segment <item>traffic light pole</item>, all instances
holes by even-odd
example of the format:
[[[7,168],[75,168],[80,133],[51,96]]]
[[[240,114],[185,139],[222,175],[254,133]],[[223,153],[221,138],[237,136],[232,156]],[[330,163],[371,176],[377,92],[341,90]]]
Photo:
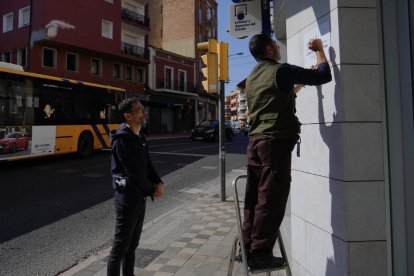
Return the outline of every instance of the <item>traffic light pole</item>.
[[[225,113],[225,81],[221,80],[220,83],[219,106],[219,157],[220,161],[219,166],[219,176],[221,184],[221,201],[226,201],[226,194],[225,167]]]
[[[205,90],[209,93],[218,93],[219,99],[219,175],[221,187],[221,201],[225,201],[226,197],[225,188],[226,188],[225,173],[225,118],[224,114],[225,112],[225,85],[224,81],[228,80],[228,43],[223,42],[217,43],[216,39],[210,39],[206,42],[197,43],[197,48],[200,50],[207,51],[207,54],[200,56],[205,66],[202,70],[204,77],[205,75],[206,80],[202,82]],[[220,87],[217,86],[220,80]]]

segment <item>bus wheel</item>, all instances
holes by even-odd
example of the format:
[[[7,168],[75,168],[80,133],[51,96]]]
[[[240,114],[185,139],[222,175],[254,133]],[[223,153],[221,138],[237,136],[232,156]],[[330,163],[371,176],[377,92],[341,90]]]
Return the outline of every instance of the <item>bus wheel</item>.
[[[78,141],[77,154],[79,157],[84,158],[88,157],[92,154],[94,141],[92,135],[89,133],[84,132],[84,133],[81,134]]]

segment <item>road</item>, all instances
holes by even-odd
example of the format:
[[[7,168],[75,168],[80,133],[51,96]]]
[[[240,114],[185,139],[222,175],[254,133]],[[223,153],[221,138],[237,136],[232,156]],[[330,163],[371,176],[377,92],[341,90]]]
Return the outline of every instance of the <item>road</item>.
[[[73,156],[60,156],[0,164],[0,275],[54,275],[66,270],[75,264],[100,250],[110,246],[114,228],[113,193],[110,180],[110,151],[101,151],[86,159],[78,159]],[[150,140],[149,144],[153,162],[165,182],[165,196],[153,203],[148,201],[146,221],[151,220],[193,199],[191,195],[181,191],[212,179],[218,176],[218,144],[213,142],[193,142],[186,138],[162,140]],[[246,161],[245,154],[247,139],[240,135],[226,145],[226,171],[244,166]]]

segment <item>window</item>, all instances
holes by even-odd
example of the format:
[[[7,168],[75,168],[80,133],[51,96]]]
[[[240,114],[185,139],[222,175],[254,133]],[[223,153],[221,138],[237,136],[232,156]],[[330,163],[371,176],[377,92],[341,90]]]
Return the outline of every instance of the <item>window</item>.
[[[109,3],[113,3],[113,0],[104,0]]]
[[[73,53],[69,53],[69,51],[66,55],[66,69],[70,71],[78,71],[78,55]]]
[[[101,66],[102,62],[101,59],[96,58],[92,58],[91,61],[91,74],[96,75],[102,75],[102,71]]]
[[[21,48],[17,50],[17,64],[22,66],[26,66],[27,64],[27,53],[26,48]]]
[[[3,52],[2,55],[2,61],[9,63],[11,63],[11,52]]]
[[[187,72],[185,71],[179,70],[179,90],[182,91],[186,91],[186,86]]]
[[[30,6],[28,6],[19,10],[19,22],[18,26],[19,28],[21,27],[28,26],[30,23]]]
[[[145,81],[145,68],[141,67],[137,67],[137,82],[144,83]]]
[[[164,82],[165,80],[164,88],[169,89],[173,89],[173,84],[172,86],[173,78],[173,68],[169,67],[165,67],[165,73]]]
[[[117,63],[114,63],[113,66],[113,78],[120,79],[121,77],[121,64]]]
[[[107,38],[112,39],[113,37],[113,23],[109,21],[103,20],[102,21],[102,36]]]
[[[13,30],[13,12],[10,13],[3,16],[3,33],[8,32]]]
[[[132,80],[132,67],[130,66],[125,66],[125,80]]]
[[[56,51],[55,49],[47,48],[43,48],[43,66],[46,67],[55,68],[56,66]]]

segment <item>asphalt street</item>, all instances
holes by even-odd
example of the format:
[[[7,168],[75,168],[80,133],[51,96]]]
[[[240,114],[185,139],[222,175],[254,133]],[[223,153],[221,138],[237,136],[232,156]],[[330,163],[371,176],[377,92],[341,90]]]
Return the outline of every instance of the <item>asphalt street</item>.
[[[53,275],[66,270],[75,264],[102,249],[110,246],[114,228],[113,193],[110,180],[110,151],[101,151],[86,159],[80,159],[69,155],[0,164],[0,275]],[[176,207],[194,199],[194,195],[182,191],[208,181],[218,176],[219,159],[218,154],[218,144],[213,142],[194,142],[187,138],[178,139],[150,140],[149,144],[153,162],[165,182],[165,196],[154,202],[148,201],[146,221],[152,220]],[[246,161],[245,153],[248,139],[240,135],[226,145],[226,171],[242,167]]]

